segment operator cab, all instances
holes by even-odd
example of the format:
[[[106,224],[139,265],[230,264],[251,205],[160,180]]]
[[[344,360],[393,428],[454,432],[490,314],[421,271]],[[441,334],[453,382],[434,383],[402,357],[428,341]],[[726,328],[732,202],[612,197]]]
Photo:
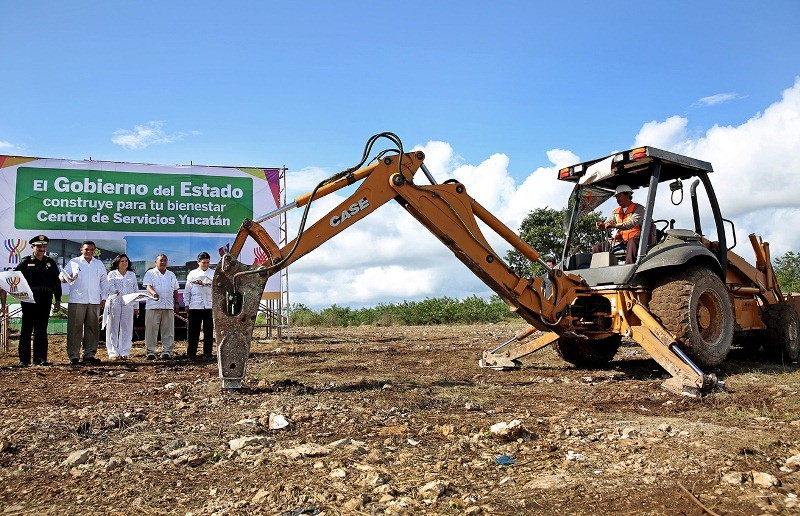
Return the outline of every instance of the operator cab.
[[[662,267],[700,261],[710,265],[723,277],[727,265],[725,232],[719,207],[708,176],[713,170],[710,163],[651,147],[640,147],[560,169],[557,179],[574,183],[564,222],[566,240],[562,258],[563,269],[577,273],[592,287],[605,288],[638,284],[646,280],[646,271]],[[627,246],[612,241],[604,246],[596,245],[614,237],[607,230],[595,229],[592,214],[602,206],[604,222],[617,206],[613,194],[623,184],[633,189],[633,201],[644,207],[638,247],[633,263],[626,264]],[[704,236],[701,221],[705,217],[715,221],[708,237]],[[684,202],[684,181],[689,181],[690,202]],[[702,206],[698,198],[698,187],[701,183],[705,187],[701,190]],[[669,188],[660,187],[660,183],[668,183]],[[710,237],[719,241],[712,243]]]

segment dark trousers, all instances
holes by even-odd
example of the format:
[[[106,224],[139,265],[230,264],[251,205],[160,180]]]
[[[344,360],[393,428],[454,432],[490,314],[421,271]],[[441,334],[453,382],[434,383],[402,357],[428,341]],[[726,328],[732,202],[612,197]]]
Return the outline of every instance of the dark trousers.
[[[187,355],[191,357],[196,355],[198,347],[201,325],[202,323],[204,337],[203,344],[203,355],[211,355],[213,348],[213,322],[212,309],[190,309],[188,312],[188,319],[187,338],[188,342],[187,351]]]
[[[19,341],[19,361],[26,364],[31,364],[31,337],[33,333],[33,363],[46,362],[48,350],[47,329],[53,296],[51,294],[39,296],[34,294],[35,303],[21,303],[22,317]]]

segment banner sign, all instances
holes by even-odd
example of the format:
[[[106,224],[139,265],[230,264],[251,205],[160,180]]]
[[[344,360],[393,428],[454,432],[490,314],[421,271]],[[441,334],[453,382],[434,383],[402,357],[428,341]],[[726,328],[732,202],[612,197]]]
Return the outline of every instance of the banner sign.
[[[47,252],[61,266],[78,254],[83,240],[93,240],[97,246],[96,256],[108,267],[117,254],[128,254],[140,283],[146,270],[152,267],[157,254],[167,254],[170,269],[183,281],[188,271],[196,267],[196,256],[203,251],[210,253],[212,265],[229,249],[243,220],[275,210],[279,205],[280,170],[267,168],[158,165],[96,161],[76,161],[0,155],[0,239],[4,244],[0,252],[0,270],[12,270],[32,250],[28,242],[34,235],[45,234],[50,240]],[[265,260],[262,249],[249,238],[239,258],[247,264],[262,264]],[[278,217],[262,224],[274,240],[279,238]],[[268,282],[266,292],[281,292],[277,275]]]
[[[34,303],[33,294],[26,280],[20,271],[4,271],[0,273],[0,289],[2,289],[21,302]]]
[[[43,224],[52,230],[73,228],[75,224],[91,224],[93,230],[107,230],[114,231],[124,224],[126,232],[174,232],[235,233],[244,218],[253,216],[253,178],[210,176],[193,177],[182,174],[132,174],[121,172],[107,172],[99,176],[95,171],[19,167],[17,171],[15,224],[16,228],[40,231]]]

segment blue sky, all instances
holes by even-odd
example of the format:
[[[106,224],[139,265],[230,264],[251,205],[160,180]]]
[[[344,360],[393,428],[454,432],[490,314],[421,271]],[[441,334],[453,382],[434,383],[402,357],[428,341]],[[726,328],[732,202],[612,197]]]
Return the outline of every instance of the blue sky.
[[[554,2],[238,2],[224,5],[219,2],[3,2],[0,7],[4,78],[0,85],[4,108],[0,123],[0,138],[27,153],[57,157],[214,164],[343,167],[356,161],[366,137],[385,129],[397,133],[409,145],[435,140],[449,141],[468,162],[496,152],[507,153],[514,178],[528,174],[550,148],[563,147],[591,157],[625,145],[643,122],[691,112],[693,127],[740,123],[774,99],[800,71],[796,23],[800,16],[800,2],[569,2],[558,5]],[[160,120],[165,134],[183,137],[173,143],[129,151],[111,142],[113,132]],[[731,91],[743,98],[711,108],[692,107],[699,98]]]
[[[797,35],[800,1],[758,2],[722,1],[622,2],[272,2],[1,2],[3,71],[0,86],[0,153],[46,157],[148,162],[289,167],[292,193],[312,187],[313,179],[357,163],[366,138],[385,129],[399,134],[407,146],[421,145],[441,159],[440,175],[499,172],[498,181],[511,189],[499,199],[519,198],[526,182],[561,159],[591,159],[632,145],[647,126],[665,147],[700,152],[714,127],[743,128],[782,98],[800,74],[800,39]],[[427,289],[348,298],[298,263],[298,297],[311,303],[367,304],[394,299],[486,292],[465,275],[454,292],[431,270]],[[361,269],[330,265],[348,273],[332,280],[355,285],[371,266],[384,275],[402,262],[400,249],[384,263],[365,263]],[[553,198],[530,197],[531,209],[541,202],[560,207],[565,201],[553,190]],[[375,229],[402,241],[401,228],[385,229]],[[756,219],[768,203],[740,215]],[[506,218],[512,228],[519,222],[519,209]],[[543,183],[529,191],[552,191]],[[406,285],[410,279],[401,275],[396,283]]]

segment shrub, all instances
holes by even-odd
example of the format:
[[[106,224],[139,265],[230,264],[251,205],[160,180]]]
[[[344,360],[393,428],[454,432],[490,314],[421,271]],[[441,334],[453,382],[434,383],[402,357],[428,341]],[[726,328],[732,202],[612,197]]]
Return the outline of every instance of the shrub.
[[[334,305],[317,312],[302,304],[291,305],[290,321],[293,326],[313,326],[336,327],[371,325],[381,326],[398,325],[466,324],[473,323],[494,323],[506,320],[514,320],[518,318],[498,296],[493,296],[487,300],[474,294],[462,300],[447,297],[427,298],[421,301],[403,301],[397,304],[392,303],[356,309]]]

